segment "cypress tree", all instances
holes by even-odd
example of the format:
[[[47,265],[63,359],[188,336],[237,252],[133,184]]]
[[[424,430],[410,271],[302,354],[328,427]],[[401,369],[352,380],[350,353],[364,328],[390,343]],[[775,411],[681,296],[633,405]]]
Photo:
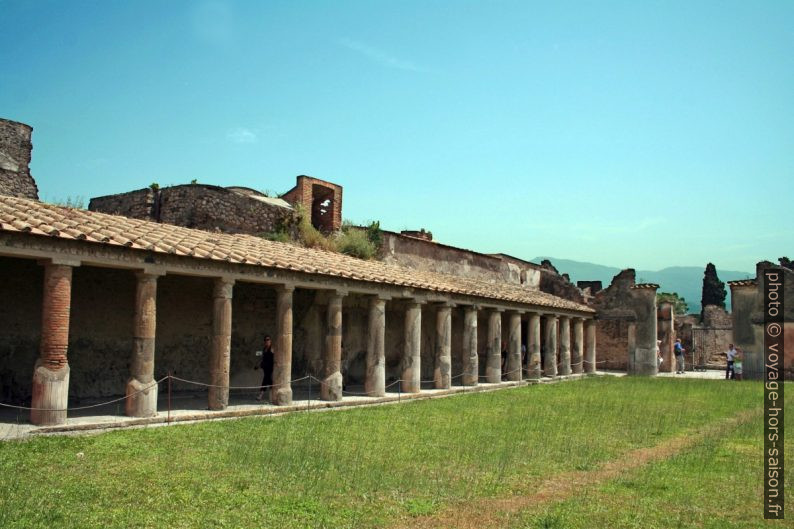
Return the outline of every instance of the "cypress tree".
[[[701,318],[706,305],[717,305],[724,309],[726,296],[725,284],[719,280],[714,264],[708,263],[705,269],[702,291],[702,309]]]

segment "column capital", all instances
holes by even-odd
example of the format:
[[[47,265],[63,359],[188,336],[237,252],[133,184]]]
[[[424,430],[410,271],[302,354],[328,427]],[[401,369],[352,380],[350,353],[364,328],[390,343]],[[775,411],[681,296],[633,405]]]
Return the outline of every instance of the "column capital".
[[[370,298],[382,301],[389,301],[393,299],[392,295],[379,293],[378,294],[374,294],[370,295]]]
[[[221,298],[232,299],[232,290],[236,280],[226,277],[216,277],[214,281],[213,298]]]
[[[139,279],[147,279],[145,278],[155,279],[158,277],[166,275],[166,270],[162,267],[153,267],[145,266],[144,268],[135,270],[134,273],[135,277]]]
[[[279,284],[274,287],[274,291],[281,293],[290,293],[294,292],[295,288],[296,288],[294,284]]]

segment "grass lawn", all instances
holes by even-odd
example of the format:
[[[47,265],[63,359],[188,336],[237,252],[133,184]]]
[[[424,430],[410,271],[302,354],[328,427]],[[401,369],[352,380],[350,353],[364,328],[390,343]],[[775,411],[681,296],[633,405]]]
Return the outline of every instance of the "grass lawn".
[[[112,432],[94,436],[50,437],[0,444],[0,528],[40,527],[267,527],[300,528],[385,527],[476,499],[530,494],[543,480],[560,473],[591,470],[634,449],[647,447],[762,405],[761,383],[690,380],[599,377],[585,380],[383,406]],[[761,511],[760,418],[720,439],[702,441],[680,455],[614,482],[604,483],[580,497],[538,511],[521,513],[514,527],[665,527],[674,522],[683,527],[710,527],[704,520],[717,515],[739,527],[757,527]],[[726,496],[734,506],[729,516],[723,514]],[[648,510],[647,518],[637,518],[639,509]],[[586,523],[586,517],[597,517],[598,523]],[[741,456],[747,465],[735,464]],[[700,502],[705,494],[713,501]]]

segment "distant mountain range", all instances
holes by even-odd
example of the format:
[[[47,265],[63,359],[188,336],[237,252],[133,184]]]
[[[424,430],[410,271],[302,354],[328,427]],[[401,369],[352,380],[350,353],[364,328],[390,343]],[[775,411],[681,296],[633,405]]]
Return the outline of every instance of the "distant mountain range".
[[[689,313],[699,313],[701,309],[702,284],[705,267],[705,263],[703,267],[685,266],[668,267],[658,271],[636,270],[636,282],[654,283],[660,285],[659,292],[675,292],[686,300]],[[604,288],[608,287],[613,277],[619,273],[622,269],[592,263],[548,257],[536,257],[532,262],[538,263],[547,258],[561,274],[567,273],[573,282],[588,280],[601,280]],[[726,282],[730,281],[755,277],[755,273],[716,269],[720,280],[726,283],[727,298],[726,303],[730,310],[730,289]]]

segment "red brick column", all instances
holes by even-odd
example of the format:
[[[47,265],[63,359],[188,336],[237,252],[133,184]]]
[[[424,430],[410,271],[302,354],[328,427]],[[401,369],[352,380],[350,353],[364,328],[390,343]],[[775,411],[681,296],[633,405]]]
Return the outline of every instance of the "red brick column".
[[[137,283],[133,332],[133,349],[131,369],[131,376],[127,383],[125,409],[126,415],[134,417],[151,417],[157,415],[157,398],[158,388],[154,380],[154,362],[156,319],[156,303],[157,275],[140,272],[136,274]]]
[[[31,423],[38,425],[53,425],[66,423],[69,379],[69,367],[67,359],[72,279],[72,265],[48,263],[45,265],[42,311],[42,325],[40,347],[40,357],[35,363],[32,388]]]
[[[234,280],[222,278],[215,279],[213,298],[213,327],[212,348],[210,354],[210,385],[208,394],[209,410],[223,410],[228,406],[229,388],[231,332],[232,322],[232,295]]]

